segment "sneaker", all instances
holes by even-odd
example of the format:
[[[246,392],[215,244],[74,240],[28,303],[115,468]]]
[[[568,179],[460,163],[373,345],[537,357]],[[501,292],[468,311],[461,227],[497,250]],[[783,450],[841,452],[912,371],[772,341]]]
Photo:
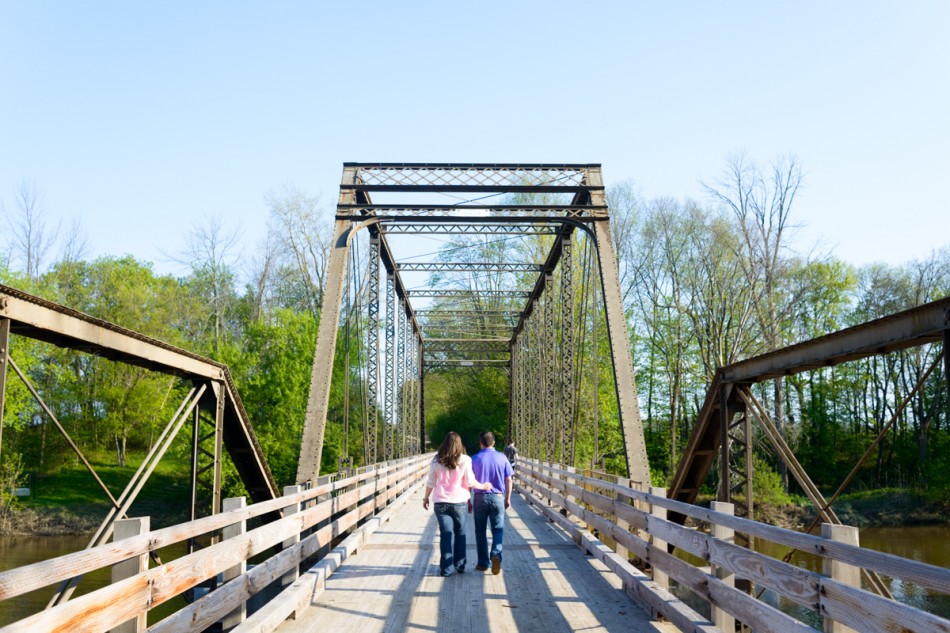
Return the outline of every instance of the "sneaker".
[[[492,574],[496,575],[500,574],[501,570],[501,560],[500,556],[496,555],[491,557],[491,566]]]
[[[478,571],[487,571],[488,569],[488,567],[483,565],[476,565],[475,570]]]
[[[461,574],[466,572],[464,566],[463,566],[461,567],[456,568],[456,571]]]

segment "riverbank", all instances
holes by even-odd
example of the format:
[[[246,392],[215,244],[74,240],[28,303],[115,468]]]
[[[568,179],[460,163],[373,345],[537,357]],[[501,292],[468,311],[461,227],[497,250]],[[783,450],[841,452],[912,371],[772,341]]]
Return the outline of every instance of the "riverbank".
[[[858,527],[893,527],[927,525],[942,525],[950,523],[950,499],[935,499],[913,491],[889,489],[850,495],[837,500],[833,506],[834,511],[843,524]],[[778,506],[758,505],[755,510],[757,520],[788,529],[802,530],[812,522],[817,510],[809,503]]]

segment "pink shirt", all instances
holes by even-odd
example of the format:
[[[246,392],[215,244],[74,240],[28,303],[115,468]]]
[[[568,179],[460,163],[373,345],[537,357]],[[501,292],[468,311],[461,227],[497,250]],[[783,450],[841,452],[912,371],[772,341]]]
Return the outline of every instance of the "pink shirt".
[[[462,503],[468,501],[470,496],[469,489],[477,483],[472,469],[471,458],[466,455],[462,455],[456,468],[450,470],[435,459],[431,462],[430,469],[426,485],[432,488],[433,503]]]

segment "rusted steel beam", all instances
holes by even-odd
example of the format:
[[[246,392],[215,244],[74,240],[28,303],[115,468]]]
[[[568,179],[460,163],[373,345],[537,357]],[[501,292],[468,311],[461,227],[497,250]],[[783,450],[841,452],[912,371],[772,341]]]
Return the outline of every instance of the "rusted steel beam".
[[[93,354],[117,361],[183,377],[222,380],[224,368],[221,364],[122,327],[0,284],[0,317],[10,319],[12,333]]]
[[[810,370],[943,340],[945,331],[950,325],[950,297],[881,318],[724,367],[720,370],[723,382],[758,382],[779,376],[790,375]]]

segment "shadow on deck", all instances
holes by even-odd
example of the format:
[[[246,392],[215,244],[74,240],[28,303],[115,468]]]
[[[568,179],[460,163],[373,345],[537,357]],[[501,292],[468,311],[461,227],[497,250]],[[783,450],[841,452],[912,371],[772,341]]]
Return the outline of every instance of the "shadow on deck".
[[[514,494],[506,525],[503,569],[501,575],[475,571],[475,538],[471,514],[467,524],[468,572],[443,579],[439,574],[438,527],[432,512],[422,510],[422,491],[416,488],[406,504],[396,510],[389,522],[379,528],[366,543],[327,580],[326,586],[294,620],[286,620],[278,630],[283,633],[350,631],[607,631],[674,631],[671,624],[653,622],[622,590],[618,578],[596,559],[586,555],[560,528],[547,520],[521,496]]]

